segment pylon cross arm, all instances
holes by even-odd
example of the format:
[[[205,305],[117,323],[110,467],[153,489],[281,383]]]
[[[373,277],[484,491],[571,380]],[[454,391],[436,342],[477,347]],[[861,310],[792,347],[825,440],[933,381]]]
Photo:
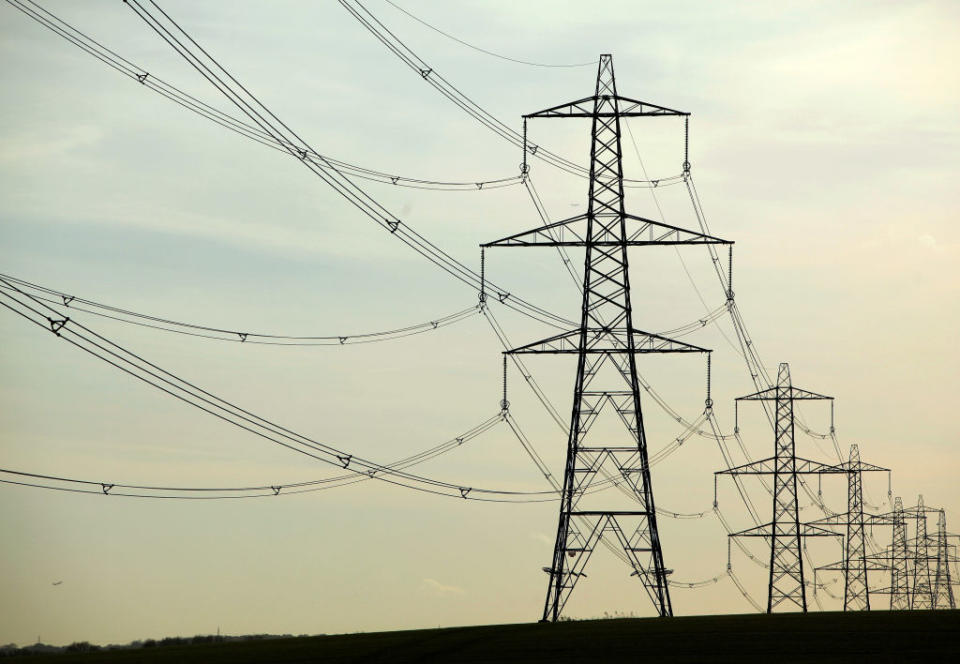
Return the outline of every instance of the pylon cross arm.
[[[594,212],[593,223],[617,231],[609,237],[590,231],[591,218],[585,213],[482,244],[481,248],[496,247],[528,247],[532,246],[553,247],[608,247],[670,245],[695,245],[714,244],[733,245],[731,241],[627,213],[622,214],[625,236],[621,237],[619,229],[619,212],[610,208],[617,217],[612,225],[604,226],[602,218]],[[799,389],[797,393],[810,394]],[[800,396],[796,398],[811,398]]]
[[[558,105],[529,114],[525,114],[523,118],[594,117],[602,118],[615,116],[626,117],[653,116],[689,116],[690,113],[622,96],[609,94],[602,94],[588,97]],[[600,110],[601,107],[608,107],[610,110]]]
[[[785,398],[793,400],[833,400],[833,397],[819,394],[793,387],[790,387],[785,390],[775,386],[749,395],[737,398],[736,401],[763,401],[765,400],[774,401]]]
[[[771,457],[732,468],[715,472],[715,475],[736,475],[740,474],[757,475],[782,473],[811,474],[836,474],[849,472],[833,466],[819,462],[801,458],[795,458],[795,469],[782,470],[777,468],[777,457]],[[779,460],[783,464],[783,459]]]
[[[580,345],[581,329],[576,329],[506,351],[507,354],[525,354],[542,353],[551,354],[574,353],[598,354],[633,353],[699,353],[711,352],[707,349],[636,329],[632,330],[633,343],[631,347],[626,328],[614,329],[591,329],[587,331],[587,344],[581,349]]]

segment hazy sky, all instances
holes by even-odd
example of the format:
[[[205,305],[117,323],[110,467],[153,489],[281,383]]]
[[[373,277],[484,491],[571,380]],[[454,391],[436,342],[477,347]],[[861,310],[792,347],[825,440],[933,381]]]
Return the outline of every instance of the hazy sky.
[[[858,443],[865,461],[893,468],[893,493],[948,509],[948,521],[960,528],[960,465],[952,403],[960,389],[960,248],[956,220],[960,207],[959,8],[952,2],[827,3],[445,2],[398,0],[399,5],[469,43],[519,59],[548,63],[595,62],[599,53],[613,53],[620,94],[692,112],[690,153],[701,198],[714,234],[736,240],[734,286],[747,326],[768,369],[790,361],[796,386],[836,396],[839,444]],[[294,159],[246,141],[130,81],[5,5],[0,10],[0,272],[127,309],[225,328],[296,334],[346,334],[403,327],[472,306],[477,295],[415,254],[348,204]],[[326,492],[241,501],[156,501],[70,494],[0,484],[0,642],[111,642],[194,633],[322,633],[536,620],[541,612],[556,522],[557,503],[495,505],[430,496],[372,481]],[[288,124],[325,154],[371,168],[423,179],[474,181],[516,175],[521,152],[480,126],[399,62],[336,2],[161,3],[164,8]],[[481,316],[401,341],[339,347],[271,347],[182,337],[74,313],[85,324],[200,386],[284,425],[359,455],[388,462],[452,438],[498,412],[501,347]],[[0,468],[154,486],[278,484],[327,476],[334,469],[279,448],[169,398],[4,311],[0,316]],[[521,114],[592,94],[596,67],[545,68],[497,60],[438,35],[379,0],[366,5],[441,74],[497,117],[519,129]],[[451,255],[478,267],[478,244],[535,226],[539,219],[523,187],[455,193],[361,183],[370,194]],[[653,471],[658,506],[677,512],[709,512],[702,519],[660,520],[665,562],[679,582],[723,574],[727,550],[725,531],[711,513],[714,473],[723,463],[715,441],[696,436]],[[676,251],[664,248],[632,253],[635,324],[651,332],[684,325],[724,302],[704,250]],[[228,104],[120,2],[60,2],[42,4],[146,70],[217,106]],[[468,486],[540,490],[547,487],[506,426],[502,425],[415,471]],[[577,315],[579,297],[551,250],[491,252],[487,273],[513,292],[569,317]],[[582,618],[617,611],[649,616],[653,609],[626,569],[598,550],[566,613]],[[727,318],[685,340],[714,349],[714,399],[721,426],[733,428],[732,398],[754,391]],[[700,358],[642,358],[641,371],[673,407],[692,420],[703,409],[704,371]],[[565,439],[514,372],[510,375],[510,408],[554,473],[562,468]],[[679,172],[683,125],[672,118],[629,122],[648,173],[657,178]],[[552,218],[570,216],[585,206],[586,182],[536,161],[531,172]],[[672,590],[676,614],[752,611],[730,580],[701,588]],[[533,122],[533,139],[585,165],[590,130],[585,120]],[[563,414],[569,411],[573,361],[537,357],[529,366]],[[761,414],[742,408],[740,426],[753,457],[770,456],[773,437]],[[667,222],[693,228],[696,221],[682,185],[657,192]],[[645,397],[651,451],[667,445],[681,428]],[[551,332],[498,306],[494,311],[517,346]],[[734,549],[733,566],[757,601],[765,600],[765,572]],[[750,525],[734,491],[721,481],[720,504],[735,528]],[[831,461],[832,445],[797,434],[798,455]],[[823,497],[834,510],[846,509],[843,480],[824,478]],[[647,190],[628,195],[629,209],[646,217],[660,214]],[[867,501],[886,509],[886,477],[866,478]],[[801,413],[817,431],[828,428],[829,408],[810,404]],[[840,558],[836,542],[810,546],[818,564]],[[629,139],[624,146],[627,176],[643,177]],[[769,517],[769,496],[753,484],[754,499]],[[825,609],[841,605],[820,592]]]

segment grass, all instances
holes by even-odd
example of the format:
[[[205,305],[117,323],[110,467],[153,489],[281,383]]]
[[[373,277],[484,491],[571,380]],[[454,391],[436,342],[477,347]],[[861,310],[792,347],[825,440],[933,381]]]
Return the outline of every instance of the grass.
[[[803,614],[701,616],[666,619],[618,619],[464,627],[160,647],[135,650],[19,657],[3,661],[57,662],[62,664],[102,662],[113,663],[269,663],[284,664],[319,662],[324,664],[365,663],[542,663],[640,661],[661,664],[711,662],[782,664],[795,662],[852,663],[960,662],[960,611],[874,612],[866,613],[827,612]]]

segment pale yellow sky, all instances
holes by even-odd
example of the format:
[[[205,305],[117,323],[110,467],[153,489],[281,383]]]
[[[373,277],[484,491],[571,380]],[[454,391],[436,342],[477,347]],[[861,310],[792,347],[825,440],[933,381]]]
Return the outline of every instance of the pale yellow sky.
[[[957,6],[952,3],[644,3],[439,3],[398,0],[398,4],[468,42],[524,60],[579,63],[613,52],[620,94],[691,111],[691,162],[712,232],[736,241],[734,287],[747,326],[768,371],[788,360],[797,386],[835,396],[839,445],[858,443],[865,461],[892,468],[894,494],[947,508],[948,523],[960,524],[959,456],[950,402],[958,392],[960,150]],[[402,327],[473,305],[477,295],[395,241],[290,158],[245,141],[147,91],[6,6],[0,12],[0,202],[0,272],[131,310],[224,328],[332,335]],[[556,521],[556,504],[482,504],[368,482],[325,492],[240,501],[156,501],[68,494],[1,484],[0,642],[110,642],[193,633],[322,633],[536,620],[540,616]],[[316,148],[339,159],[407,177],[467,181],[514,176],[521,156],[408,71],[336,3],[177,3],[161,4],[247,86]],[[233,344],[162,333],[86,316],[84,324],[222,397],[332,445],[378,461],[400,458],[452,438],[496,413],[500,398],[500,347],[481,316],[408,339],[379,344],[289,348]],[[174,401],[6,312],[0,316],[0,468],[151,485],[239,485],[299,481],[335,472]],[[519,129],[521,114],[591,94],[595,68],[534,68],[493,59],[431,33],[383,2],[366,4],[441,74],[501,120]],[[724,573],[727,556],[726,532],[712,515],[713,474],[723,463],[715,441],[695,436],[653,470],[657,505],[676,512],[709,512],[703,519],[661,519],[664,556],[677,581],[704,580]],[[457,259],[478,268],[478,244],[535,226],[539,220],[522,186],[451,194],[363,182],[367,192]],[[704,251],[677,252],[652,248],[631,254],[635,325],[650,332],[684,325],[724,302]],[[148,71],[221,108],[223,100],[119,2],[43,2],[44,6]],[[508,429],[502,424],[460,448],[412,471],[457,483],[537,491],[548,488]],[[489,255],[490,278],[547,309],[575,317],[580,302],[554,253],[530,250]],[[652,612],[644,594],[606,552],[598,552],[567,610],[573,616]],[[754,391],[727,318],[684,340],[714,349],[714,397],[721,426],[733,428],[732,398]],[[691,420],[703,409],[703,360],[644,357],[640,370],[671,406]],[[565,440],[514,370],[510,373],[511,410],[545,461],[559,475]],[[657,119],[629,122],[647,170],[655,178],[679,171],[681,124]],[[570,216],[585,207],[586,182],[534,162],[532,174],[551,218]],[[753,610],[726,577],[705,588],[672,590],[677,615]],[[579,163],[587,163],[587,123],[543,121],[529,127],[536,141]],[[562,415],[569,412],[572,362],[539,357],[528,364]],[[743,409],[740,426],[752,457],[770,456],[773,437],[759,412]],[[688,228],[697,224],[682,185],[657,190],[665,221]],[[651,451],[667,445],[683,429],[645,396]],[[545,336],[550,330],[499,307],[493,309],[516,346]],[[765,600],[764,571],[734,549],[733,566],[754,599]],[[720,505],[734,528],[751,525],[731,486],[720,481]],[[834,459],[831,443],[797,435],[798,455]],[[648,190],[628,194],[629,209],[646,217],[659,214]],[[842,480],[823,479],[824,500],[835,511],[845,508]],[[840,558],[837,543],[816,543],[809,551],[818,565]],[[801,411],[814,430],[828,427],[827,408],[812,404]],[[869,503],[886,500],[886,477],[865,479]],[[624,137],[626,175],[643,177],[631,143]],[[752,498],[769,516],[769,497],[754,483]],[[841,605],[821,593],[824,609]]]

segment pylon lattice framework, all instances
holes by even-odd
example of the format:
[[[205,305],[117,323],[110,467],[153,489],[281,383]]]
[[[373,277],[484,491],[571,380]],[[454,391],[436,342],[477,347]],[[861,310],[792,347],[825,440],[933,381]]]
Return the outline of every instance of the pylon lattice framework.
[[[577,365],[558,527],[551,565],[545,569],[550,578],[541,620],[556,622],[601,538],[612,536],[623,551],[660,617],[673,615],[657,524],[636,367],[637,353],[703,353],[706,349],[634,329],[627,247],[654,245],[733,244],[728,241],[625,213],[620,118],[647,116],[685,116],[689,114],[617,95],[611,55],[600,55],[595,95],[524,116],[525,120],[533,118],[591,118],[592,132],[587,213],[482,245],[486,247],[572,246],[585,248],[580,327],[506,352],[511,353],[576,354]],[[627,509],[584,509],[580,504],[596,475],[606,463],[612,463],[632,497]],[[613,411],[630,435],[624,444],[586,442],[587,434],[603,410]]]
[[[774,475],[772,521],[735,533],[731,533],[729,537],[762,537],[770,541],[770,555],[767,614],[779,608],[798,608],[806,613],[806,585],[801,546],[803,536],[838,536],[834,532],[819,526],[807,524],[801,532],[797,494],[797,476],[803,474],[830,474],[848,472],[839,467],[797,457],[795,452],[794,425],[794,402],[801,400],[833,400],[829,397],[793,387],[788,363],[780,363],[776,386],[737,399],[736,401],[771,401],[775,403],[775,456],[715,473],[715,475]]]
[[[851,445],[848,462],[833,467],[838,470],[846,472],[848,483],[847,513],[831,516],[805,524],[805,530],[812,526],[842,526],[846,528],[843,559],[839,562],[817,567],[816,570],[829,570],[842,571],[844,575],[844,611],[870,611],[870,593],[868,571],[885,570],[886,566],[870,560],[866,551],[866,539],[865,526],[888,525],[894,523],[890,517],[863,513],[862,473],[872,471],[890,473],[889,469],[861,462],[858,445]]]

